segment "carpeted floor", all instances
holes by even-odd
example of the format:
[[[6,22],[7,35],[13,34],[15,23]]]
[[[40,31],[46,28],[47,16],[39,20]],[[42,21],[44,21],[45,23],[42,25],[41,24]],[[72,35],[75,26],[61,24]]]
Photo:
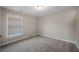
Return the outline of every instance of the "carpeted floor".
[[[70,43],[58,40],[46,37],[40,36],[37,36],[27,39],[22,40],[14,43],[10,44],[7,45],[2,47],[0,51],[3,52],[77,52],[78,50],[75,44]]]

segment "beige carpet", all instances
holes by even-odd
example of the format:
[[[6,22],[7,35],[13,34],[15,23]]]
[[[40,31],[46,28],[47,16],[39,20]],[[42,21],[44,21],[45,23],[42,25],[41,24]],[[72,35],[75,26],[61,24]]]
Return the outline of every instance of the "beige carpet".
[[[74,52],[78,51],[78,50],[75,44],[70,43],[62,41],[55,39],[50,38],[41,36],[37,36],[27,39],[22,40],[14,43],[10,44],[7,45],[2,47],[0,51],[3,52],[73,52],[76,51]]]

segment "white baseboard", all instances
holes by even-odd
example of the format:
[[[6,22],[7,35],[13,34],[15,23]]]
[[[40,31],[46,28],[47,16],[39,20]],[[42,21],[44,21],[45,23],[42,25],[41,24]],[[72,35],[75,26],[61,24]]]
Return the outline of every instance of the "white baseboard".
[[[54,37],[47,34],[40,34],[34,33],[30,36],[27,36],[20,38],[17,39],[12,41],[7,42],[0,44],[0,47],[2,44],[2,46],[10,43],[18,41],[23,39],[32,37],[33,36],[39,35],[51,38],[64,41],[67,42],[76,44],[76,45],[79,50],[79,45],[78,47],[77,42],[72,41],[68,40],[63,40],[58,38],[54,38]]]
[[[41,34],[39,35],[43,36],[55,39],[60,40],[67,42],[76,44],[76,42],[68,40],[64,40],[57,38],[54,37],[48,34]]]
[[[79,45],[76,41],[76,45],[79,50]]]
[[[19,38],[15,40],[6,42],[1,44],[3,46],[11,43],[14,42],[27,38],[29,38],[33,36],[36,36],[38,34],[36,33],[32,34],[31,36],[27,36],[20,38]]]
[[[58,38],[54,38],[54,37],[47,34],[41,34],[39,35],[43,36],[55,39],[60,40],[71,43],[74,43],[78,49],[79,51],[79,44],[78,46],[77,42],[72,41],[68,40],[63,40]]]
[[[60,40],[71,43],[74,43],[79,50],[79,44],[78,46],[77,42],[72,41],[68,40],[63,40],[58,38],[54,38],[54,37],[47,34],[41,34],[39,35],[43,36],[55,39]]]
[[[79,43],[78,45],[76,41],[64,40],[57,38],[54,37],[48,34],[37,34],[39,35],[51,38],[55,39],[60,40],[71,43],[74,43],[79,50]]]

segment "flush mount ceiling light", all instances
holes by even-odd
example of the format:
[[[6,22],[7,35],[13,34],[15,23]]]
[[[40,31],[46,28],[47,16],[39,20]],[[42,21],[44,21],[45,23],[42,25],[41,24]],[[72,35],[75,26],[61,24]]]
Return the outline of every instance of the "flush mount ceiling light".
[[[40,10],[42,10],[48,7],[46,6],[35,6],[35,9]]]

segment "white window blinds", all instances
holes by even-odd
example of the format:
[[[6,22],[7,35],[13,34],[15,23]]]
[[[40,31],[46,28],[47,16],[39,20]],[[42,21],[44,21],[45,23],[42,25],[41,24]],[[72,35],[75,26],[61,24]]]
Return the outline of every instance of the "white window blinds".
[[[13,15],[7,15],[7,24],[6,22],[7,26],[7,37],[13,37],[18,35],[22,35],[23,33],[23,20],[22,16],[19,16],[15,15],[17,16]]]

